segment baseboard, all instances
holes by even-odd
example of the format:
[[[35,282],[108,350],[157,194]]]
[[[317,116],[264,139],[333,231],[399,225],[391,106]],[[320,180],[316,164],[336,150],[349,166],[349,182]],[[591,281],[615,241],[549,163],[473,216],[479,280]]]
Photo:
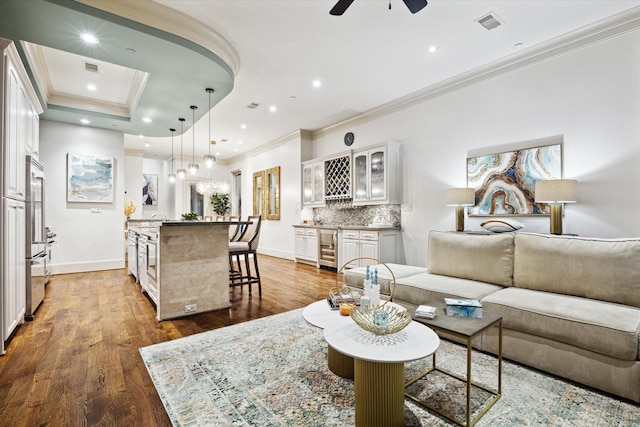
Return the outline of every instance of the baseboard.
[[[125,268],[125,263],[124,259],[114,259],[110,260],[105,260],[81,262],[77,263],[55,264],[51,264],[52,274],[61,274],[87,272],[116,269],[121,269]]]
[[[293,261],[295,258],[293,253],[291,252],[267,248],[258,248],[257,252],[260,254],[291,260]]]

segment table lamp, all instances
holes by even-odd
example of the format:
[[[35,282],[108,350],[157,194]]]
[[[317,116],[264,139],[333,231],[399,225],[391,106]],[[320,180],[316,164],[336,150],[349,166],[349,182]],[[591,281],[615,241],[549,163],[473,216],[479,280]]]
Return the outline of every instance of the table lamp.
[[[446,190],[445,196],[446,206],[456,206],[456,231],[464,231],[464,208],[468,206],[475,206],[475,192],[473,188],[453,188]]]
[[[563,233],[562,226],[562,216],[563,212],[562,203],[573,203],[577,202],[577,197],[576,193],[577,181],[573,180],[559,179],[561,180],[553,180],[537,181],[535,185],[535,203],[550,203],[550,233],[559,235]]]

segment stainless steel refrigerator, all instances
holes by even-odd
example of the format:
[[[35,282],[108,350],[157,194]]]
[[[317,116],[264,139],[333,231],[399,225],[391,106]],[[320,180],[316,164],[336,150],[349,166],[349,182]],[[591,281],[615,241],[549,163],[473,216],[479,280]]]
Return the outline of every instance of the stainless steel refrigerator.
[[[45,182],[44,167],[37,161],[30,156],[26,156],[26,196],[25,200],[26,218],[26,235],[27,239],[26,252],[26,320],[33,320],[34,313],[44,298],[45,292],[45,277],[44,264],[47,253],[47,234],[45,224]]]

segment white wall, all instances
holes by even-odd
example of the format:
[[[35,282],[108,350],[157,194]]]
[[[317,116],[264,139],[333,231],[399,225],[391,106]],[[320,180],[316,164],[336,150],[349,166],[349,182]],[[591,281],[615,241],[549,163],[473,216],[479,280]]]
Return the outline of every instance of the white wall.
[[[347,127],[335,127],[314,139],[314,158],[343,150],[342,137],[347,130],[353,131],[356,137],[353,149],[389,140],[397,140],[403,144],[403,174],[405,178],[405,205],[401,216],[407,264],[426,266],[427,234],[430,229],[454,229],[454,209],[443,205],[445,188],[466,186],[466,158],[468,152],[560,135],[564,138],[564,177],[578,180],[578,204],[565,205],[564,232],[588,236],[607,237],[640,236],[638,185],[640,181],[640,35],[637,30],[537,64],[424,102],[411,108]],[[517,217],[529,232],[549,232],[548,218]],[[473,217],[466,220],[467,229],[480,230],[481,217]]]
[[[255,156],[234,161],[229,165],[231,170],[240,170],[242,174],[243,219],[252,214],[253,204],[253,173],[273,167],[280,166],[280,220],[262,220],[259,247],[259,252],[278,257],[293,259],[294,255],[294,231],[291,225],[300,223],[301,147],[302,135],[296,134],[269,151],[257,154]]]
[[[426,265],[428,230],[433,229],[453,229],[454,209],[443,205],[445,188],[466,186],[466,158],[469,153],[560,135],[564,142],[564,177],[578,180],[578,204],[566,205],[563,231],[583,236],[612,237],[640,236],[640,200],[637,189],[640,180],[640,30],[626,34],[427,100],[412,107],[377,117],[372,114],[347,126],[336,125],[314,135],[312,158],[344,151],[343,134],[351,130],[357,135],[352,150],[393,139],[402,143],[404,202],[402,217],[404,250],[407,264]],[[122,236],[124,192],[139,179],[141,172],[157,173],[164,179],[168,172],[152,161],[127,158],[127,178],[124,190],[123,150],[122,134],[43,121],[41,125],[41,160],[47,169],[49,195],[47,221],[56,228],[59,236],[55,262],[60,269],[90,265],[120,266],[124,265]],[[293,259],[294,241],[292,225],[300,222],[300,162],[309,158],[306,133],[300,133],[273,144],[270,150],[235,159],[229,165],[216,167],[211,177],[231,182],[231,170],[240,170],[242,174],[244,218],[252,212],[252,173],[276,166],[281,166],[281,221],[264,221],[261,234],[260,252]],[[116,202],[110,206],[101,205],[102,214],[89,214],[89,205],[69,206],[65,203],[66,155],[68,151],[113,155],[117,160]],[[548,218],[517,217],[525,226],[524,231],[548,232]],[[184,182],[175,187],[175,218],[187,210]],[[467,218],[466,228],[479,230],[482,217]],[[171,193],[160,184],[161,195]],[[137,183],[134,193],[140,193]]]
[[[54,248],[52,264],[54,273],[89,271],[118,268],[124,268],[124,158],[124,141],[122,133],[47,121],[40,121],[40,162],[44,165],[46,173],[46,224],[52,226],[57,234],[57,244]],[[114,203],[66,203],[67,153],[111,156],[115,157]],[[92,214],[92,209],[98,212]]]

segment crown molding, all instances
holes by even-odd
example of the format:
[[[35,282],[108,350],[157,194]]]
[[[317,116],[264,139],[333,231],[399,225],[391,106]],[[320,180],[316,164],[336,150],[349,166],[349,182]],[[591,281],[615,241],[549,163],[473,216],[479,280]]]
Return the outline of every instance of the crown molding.
[[[474,69],[379,106],[323,128],[313,131],[313,139],[319,138],[328,132],[350,127],[410,108],[425,102],[503,75],[527,68],[542,62],[583,48],[629,32],[638,30],[640,26],[640,5],[608,18],[539,44],[535,45],[530,48]]]
[[[263,144],[248,152],[237,155],[227,160],[227,164],[255,157],[260,154],[267,152],[287,143],[293,141],[301,141],[312,133],[307,130],[300,129],[278,138],[267,143]]]

